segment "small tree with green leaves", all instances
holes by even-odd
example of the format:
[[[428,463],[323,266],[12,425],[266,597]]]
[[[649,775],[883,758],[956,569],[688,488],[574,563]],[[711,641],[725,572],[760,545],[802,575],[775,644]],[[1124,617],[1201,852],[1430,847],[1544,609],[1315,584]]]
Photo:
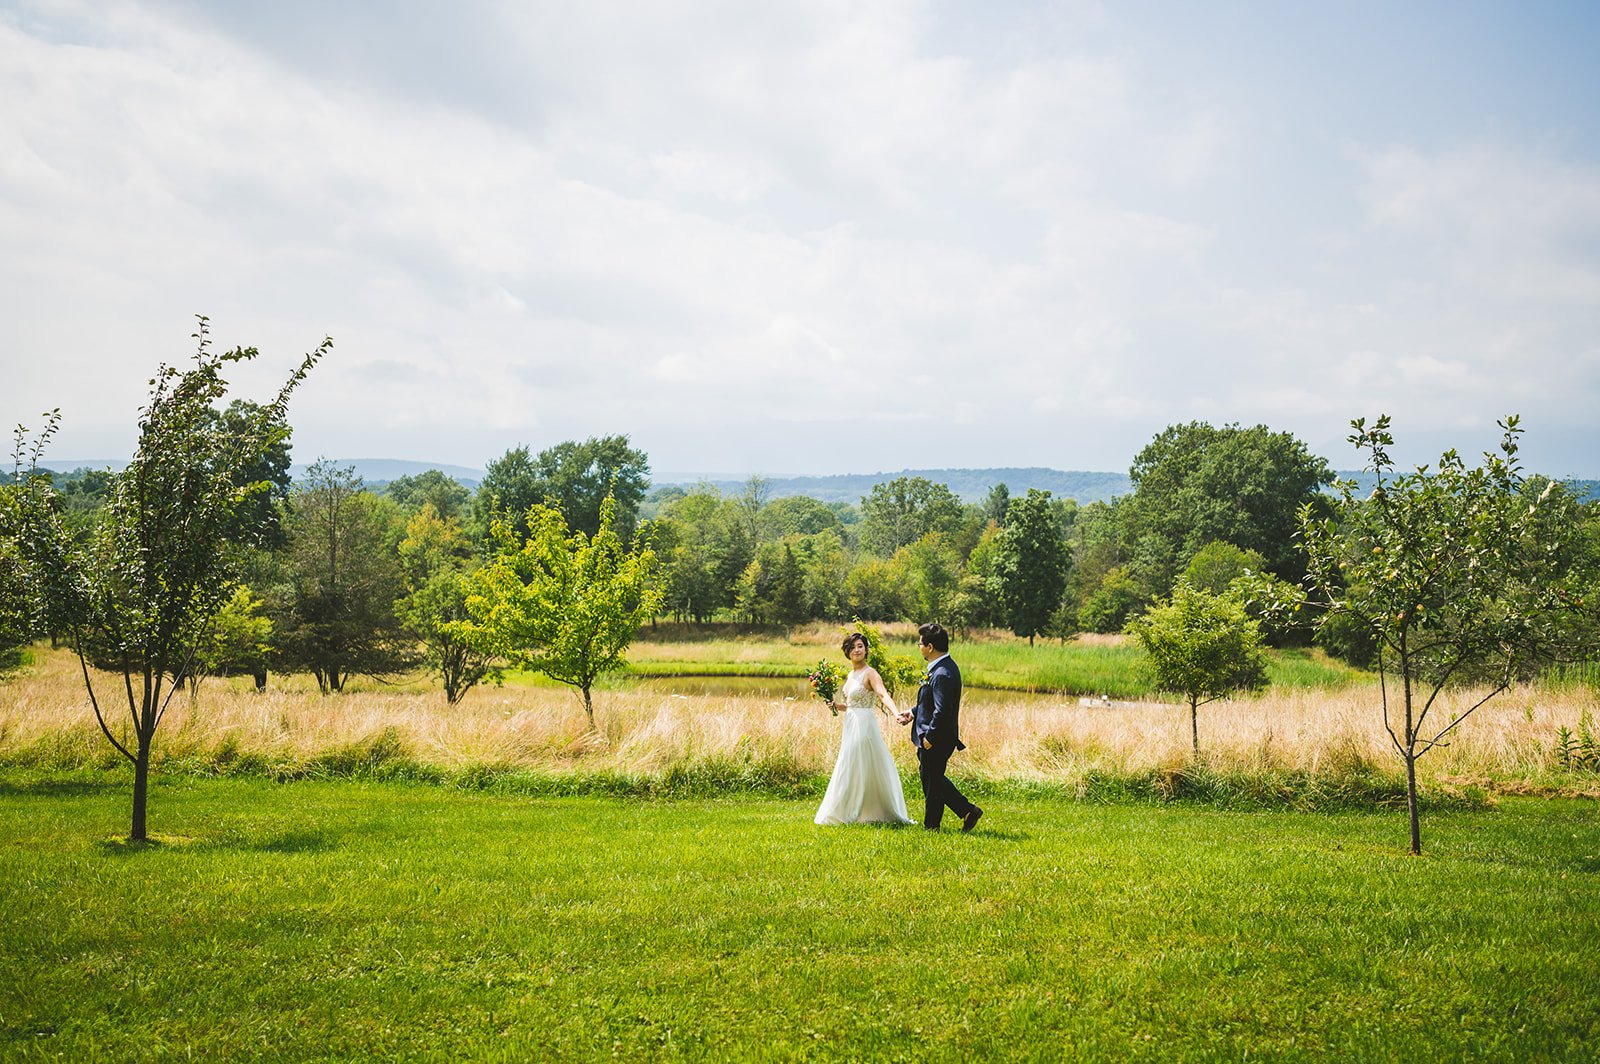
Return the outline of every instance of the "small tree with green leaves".
[[[224,366],[258,357],[253,347],[217,354],[210,349],[207,319],[200,317],[194,366],[186,370],[162,365],[150,383],[150,401],[141,414],[138,449],[127,467],[116,475],[111,500],[100,513],[87,545],[72,541],[54,506],[48,481],[31,475],[25,481],[23,550],[49,601],[50,613],[71,635],[96,720],[109,743],[135,767],[130,840],[144,841],[151,747],[174,689],[167,678],[189,673],[207,629],[233,592],[241,555],[237,538],[252,500],[270,485],[246,480],[245,472],[257,468],[285,432],[289,396],[331,346],[330,339],[306,356],[270,404],[251,410],[223,430],[213,406],[227,395]],[[102,704],[89,669],[90,650],[122,672],[127,717],[115,728],[110,706]],[[54,414],[40,441],[54,432],[58,417]]]
[[[627,547],[614,529],[615,505],[608,499],[601,508],[599,529],[592,537],[579,530],[570,530],[559,508],[537,505],[527,511],[528,536],[523,541],[502,521],[496,521],[490,531],[498,551],[491,561],[467,577],[466,620],[453,630],[481,651],[501,657],[579,689],[591,729],[594,723],[592,688],[598,676],[624,665],[626,651],[644,623],[659,611],[662,596],[656,580],[659,567],[652,547],[640,538]]]
[[[192,693],[197,694],[202,678],[209,675],[228,675],[246,673],[259,677],[264,676],[273,649],[272,640],[274,626],[271,618],[263,613],[264,602],[243,583],[234,587],[228,600],[218,612],[198,647],[190,680]]]
[[[424,661],[441,680],[449,705],[457,704],[473,686],[488,678],[499,679],[496,658],[460,635],[455,625],[468,618],[465,605],[468,592],[465,576],[475,567],[471,546],[456,517],[442,517],[430,500],[408,521],[405,538],[399,545],[399,554],[405,573],[407,591],[396,604],[397,614],[412,636],[422,644]]]
[[[1583,606],[1584,567],[1557,564],[1579,526],[1570,513],[1572,500],[1554,481],[1530,484],[1522,475],[1517,458],[1520,419],[1512,415],[1499,423],[1503,433],[1499,453],[1486,453],[1481,467],[1469,469],[1454,450],[1447,451],[1431,471],[1426,465],[1406,473],[1395,473],[1389,417],[1383,414],[1369,428],[1363,419],[1353,420],[1349,442],[1366,453],[1376,483],[1368,499],[1357,498],[1354,481],[1340,481],[1334,515],[1318,517],[1309,507],[1302,512],[1302,531],[1310,559],[1311,603],[1325,611],[1323,623],[1345,618],[1367,633],[1377,647],[1384,726],[1406,769],[1411,854],[1421,853],[1416,762],[1430,750],[1443,744],[1468,715],[1509,686],[1528,662],[1561,654],[1564,615]],[[1451,704],[1450,692],[1471,689],[1466,704]]]
[[[1244,601],[1234,593],[1213,594],[1180,581],[1168,601],[1156,603],[1128,627],[1147,652],[1152,685],[1159,690],[1179,694],[1189,705],[1194,756],[1199,756],[1197,707],[1243,690],[1254,691],[1265,687],[1267,680],[1259,623],[1248,615]]]

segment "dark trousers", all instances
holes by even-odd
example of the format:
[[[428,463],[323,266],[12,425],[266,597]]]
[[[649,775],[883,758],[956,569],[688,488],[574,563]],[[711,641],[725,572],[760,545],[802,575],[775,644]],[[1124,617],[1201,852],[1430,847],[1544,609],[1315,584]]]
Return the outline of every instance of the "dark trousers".
[[[974,804],[963,795],[947,777],[946,771],[949,760],[955,751],[951,748],[939,748],[927,749],[918,747],[919,774],[925,798],[925,812],[923,826],[928,829],[939,829],[946,806],[959,817],[963,818],[975,808]]]

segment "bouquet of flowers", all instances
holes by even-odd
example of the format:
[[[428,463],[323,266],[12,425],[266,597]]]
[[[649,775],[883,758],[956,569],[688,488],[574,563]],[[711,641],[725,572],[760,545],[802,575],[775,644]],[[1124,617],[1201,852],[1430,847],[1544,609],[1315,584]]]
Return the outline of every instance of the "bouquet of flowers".
[[[836,662],[824,658],[807,676],[808,682],[817,696],[826,702],[831,712],[836,716],[838,711],[834,703],[834,698],[845,677],[843,668]]]

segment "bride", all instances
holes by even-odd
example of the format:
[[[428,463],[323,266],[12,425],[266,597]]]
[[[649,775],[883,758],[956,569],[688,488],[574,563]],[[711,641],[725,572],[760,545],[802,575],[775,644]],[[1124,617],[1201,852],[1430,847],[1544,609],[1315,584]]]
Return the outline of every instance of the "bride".
[[[910,824],[899,773],[876,719],[875,706],[880,698],[892,715],[899,712],[877,671],[866,664],[869,647],[863,634],[853,633],[841,645],[853,668],[834,699],[846,709],[839,752],[827,790],[814,820],[819,826],[864,823]]]

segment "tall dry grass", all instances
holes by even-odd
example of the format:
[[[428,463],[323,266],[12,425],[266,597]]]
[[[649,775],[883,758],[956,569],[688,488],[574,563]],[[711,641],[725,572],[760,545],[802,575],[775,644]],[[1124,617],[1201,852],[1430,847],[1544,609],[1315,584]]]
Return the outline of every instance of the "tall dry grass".
[[[371,690],[324,697],[299,684],[258,694],[236,681],[214,679],[174,697],[157,739],[157,759],[171,767],[295,772],[310,766],[379,755],[450,775],[475,770],[658,777],[704,765],[774,767],[788,778],[825,777],[835,756],[840,723],[818,702],[741,696],[683,696],[658,682],[648,690],[613,690],[600,695],[594,731],[588,728],[578,699],[563,688],[478,688],[456,707],[447,705],[442,694],[411,689]],[[1098,778],[1152,778],[1193,769],[1187,706],[1167,704],[1092,706],[1034,698],[973,704],[962,717],[966,750],[952,767],[967,778],[1060,785],[1081,790]],[[1208,772],[1260,780],[1300,779],[1335,784],[1377,776],[1392,780],[1400,767],[1383,728],[1376,686],[1333,691],[1291,691],[1202,706],[1199,721],[1203,765]],[[1600,717],[1600,700],[1592,689],[1525,687],[1500,695],[1466,720],[1448,744],[1425,757],[1419,767],[1428,783],[1600,795],[1600,781],[1565,774],[1553,754],[1557,728],[1577,729],[1584,713]],[[71,769],[119,762],[94,723],[74,656],[40,648],[31,667],[0,685],[0,763]],[[903,774],[915,776],[915,758],[903,728],[879,718]],[[120,679],[102,674],[96,684],[114,730],[123,718]]]

